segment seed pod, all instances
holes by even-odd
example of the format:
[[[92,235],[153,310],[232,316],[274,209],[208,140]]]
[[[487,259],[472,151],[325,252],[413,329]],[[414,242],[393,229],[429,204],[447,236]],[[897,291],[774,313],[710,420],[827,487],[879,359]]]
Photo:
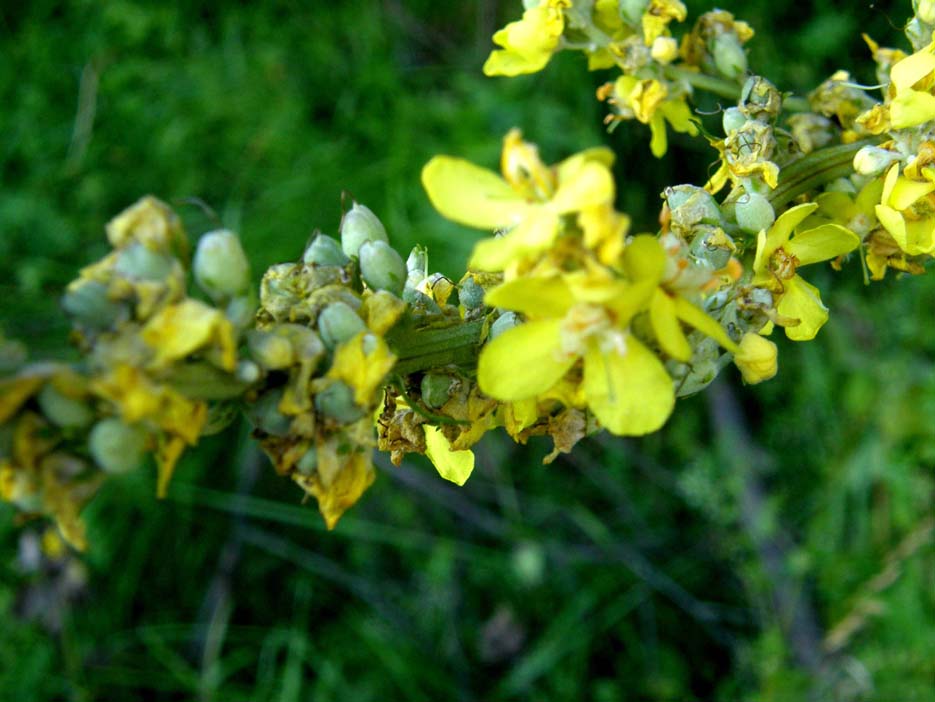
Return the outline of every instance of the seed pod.
[[[129,313],[127,307],[121,303],[109,299],[106,286],[96,281],[83,281],[74,287],[70,287],[62,299],[62,305],[66,313],[79,325],[86,328],[96,330],[102,330],[110,328],[127,318]]]
[[[767,199],[758,193],[745,193],[736,201],[735,212],[737,223],[744,231],[751,233],[757,233],[762,230],[769,228],[775,220],[775,212]]]
[[[721,219],[721,213],[717,203],[711,195],[702,188],[690,185],[681,185],[668,188],[663,192],[670,210],[673,228],[687,235],[695,226],[700,224],[717,225]]]
[[[499,316],[493,323],[490,328],[489,335],[489,340],[493,340],[498,336],[511,329],[519,325],[521,321],[519,317],[515,312],[507,311]]]
[[[248,260],[237,235],[228,230],[217,230],[204,234],[199,240],[193,262],[193,272],[198,285],[215,301],[225,300],[241,295],[248,290],[250,283],[250,269]]]
[[[386,290],[398,296],[402,294],[406,279],[406,267],[401,257],[388,243],[381,241],[364,242],[359,250],[361,277],[372,290]]]
[[[454,378],[447,374],[441,373],[429,372],[423,376],[420,387],[421,395],[423,402],[429,407],[435,409],[442,407],[448,401]]]
[[[857,153],[854,158],[853,163],[854,170],[861,175],[872,176],[877,175],[893,163],[901,159],[901,154],[875,146],[864,146]]]
[[[364,416],[364,410],[354,403],[354,392],[348,385],[340,381],[336,381],[329,385],[315,396],[314,402],[317,410],[324,415],[344,424],[349,424]]]
[[[80,428],[90,425],[94,419],[94,413],[90,406],[80,400],[67,396],[56,389],[52,383],[47,383],[38,394],[36,399],[45,417],[58,426],[66,428]]]
[[[144,457],[148,440],[148,435],[145,429],[139,425],[128,425],[118,418],[112,417],[101,420],[95,424],[89,435],[88,444],[90,454],[100,468],[106,472],[116,474],[128,473],[139,467]]]
[[[127,278],[138,280],[155,281],[162,281],[169,277],[173,270],[175,261],[170,256],[150,250],[141,243],[134,242],[119,251],[117,255],[114,268],[116,272]]]
[[[303,257],[303,262],[307,264],[312,264],[322,266],[345,266],[350,260],[343,251],[340,244],[333,238],[319,232],[306,248]]]
[[[364,243],[370,241],[377,241],[388,242],[388,237],[384,226],[372,211],[364,205],[354,202],[353,207],[343,216],[340,228],[341,246],[345,254],[349,257],[358,256],[359,250]]]
[[[287,368],[295,362],[295,354],[290,340],[271,331],[251,330],[247,335],[248,348],[251,355],[261,367],[267,370],[279,370]]]
[[[338,301],[330,304],[322,310],[318,317],[317,326],[321,339],[327,348],[333,349],[342,342],[346,341],[367,328],[364,322],[348,304]]]

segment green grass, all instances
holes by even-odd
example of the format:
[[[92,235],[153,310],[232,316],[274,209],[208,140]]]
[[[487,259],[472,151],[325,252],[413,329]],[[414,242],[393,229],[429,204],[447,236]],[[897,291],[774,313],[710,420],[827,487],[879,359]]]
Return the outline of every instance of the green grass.
[[[890,280],[866,290],[852,269],[823,281],[832,320],[813,344],[781,343],[781,375],[763,386],[743,388],[730,370],[719,393],[686,399],[662,432],[638,441],[597,437],[549,467],[540,466],[546,442],[517,447],[491,436],[479,447],[477,472],[462,490],[442,482],[424,460],[380,467],[378,483],[330,534],[314,510],[249,447],[243,426],[207,440],[183,460],[167,501],[156,502],[151,473],[112,482],[87,509],[92,547],[82,560],[87,582],[78,600],[48,599],[42,610],[60,614],[61,626],[53,631],[17,613],[56,577],[20,573],[14,562],[23,530],[0,505],[0,700],[509,700],[798,701],[816,683],[820,700],[935,700],[935,550],[923,530],[932,513],[935,454],[935,329],[928,323],[935,285],[929,278]],[[713,152],[674,138],[672,159],[652,161],[645,131],[632,124],[606,136],[593,91],[603,78],[585,74],[580,56],[559,56],[544,74],[509,81],[485,79],[479,72],[493,30],[518,12],[518,3],[361,2],[247,5],[89,2],[36,3],[0,10],[0,165],[4,177],[0,197],[0,325],[45,357],[70,355],[56,298],[77,269],[104,252],[103,224],[141,194],[153,192],[179,208],[193,237],[221,223],[240,231],[256,268],[297,257],[314,228],[335,233],[344,189],[379,213],[399,249],[426,242],[435,268],[457,275],[477,235],[434,214],[417,180],[423,162],[443,151],[494,167],[505,130],[520,125],[550,161],[605,141],[618,153],[619,203],[642,231],[652,229],[664,185],[703,180]],[[724,3],[758,28],[750,61],[785,89],[806,90],[842,65],[869,82],[873,73],[858,32],[893,43],[907,7],[876,8],[814,3]],[[854,612],[867,613],[839,652],[810,672],[800,659],[821,642],[796,639],[776,598],[791,594],[821,637]],[[872,580],[890,564],[896,579],[875,590]],[[736,401],[741,425],[716,420]],[[911,551],[899,547],[915,531],[921,542]],[[763,497],[753,515],[745,512],[754,493]],[[778,565],[763,556],[779,545]]]

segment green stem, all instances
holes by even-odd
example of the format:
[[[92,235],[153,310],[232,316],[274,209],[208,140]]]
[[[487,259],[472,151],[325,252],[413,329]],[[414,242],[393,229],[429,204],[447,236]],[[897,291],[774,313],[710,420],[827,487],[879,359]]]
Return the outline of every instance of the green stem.
[[[780,174],[778,187],[769,194],[768,199],[775,210],[789,204],[797,197],[839,178],[853,174],[853,157],[864,146],[879,142],[872,139],[852,143],[819,149],[782,168]]]
[[[395,374],[406,375],[420,371],[452,365],[470,368],[475,367],[484,320],[467,322],[458,322],[449,326],[420,329],[404,329],[387,337],[387,342],[399,359],[393,369]]]

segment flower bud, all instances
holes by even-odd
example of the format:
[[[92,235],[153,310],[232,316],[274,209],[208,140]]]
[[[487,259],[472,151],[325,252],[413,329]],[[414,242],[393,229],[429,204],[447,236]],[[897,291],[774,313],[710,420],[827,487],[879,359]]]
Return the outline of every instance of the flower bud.
[[[654,60],[661,64],[666,65],[678,58],[679,49],[677,40],[672,37],[659,36],[654,40],[651,49],[651,55]]]
[[[174,259],[167,255],[153,251],[140,243],[135,242],[118,251],[114,268],[116,272],[127,278],[139,280],[154,281],[162,281],[169,277],[173,270]]]
[[[99,330],[111,328],[119,322],[127,319],[129,312],[127,307],[123,304],[109,299],[106,286],[96,281],[84,281],[68,289],[62,300],[62,305],[65,311],[79,325],[90,329]]]
[[[743,86],[741,101],[743,110],[750,118],[768,122],[775,120],[781,110],[782,100],[780,93],[770,81],[760,76],[751,76]]]
[[[929,25],[935,25],[935,0],[913,0],[913,7],[915,16],[923,23]]]
[[[624,21],[633,26],[640,26],[643,13],[646,11],[649,4],[649,0],[619,0],[619,10]]]
[[[376,290],[386,290],[398,296],[402,294],[406,281],[406,267],[401,257],[388,243],[382,241],[364,242],[359,250],[361,276],[369,288]]]
[[[116,474],[128,473],[139,467],[145,455],[148,438],[147,432],[139,425],[129,425],[117,418],[111,416],[96,423],[89,434],[88,445],[91,456],[99,467],[106,472]]]
[[[893,163],[901,159],[900,154],[875,146],[864,146],[857,153],[854,158],[853,163],[854,170],[861,175],[872,176],[880,173]]]
[[[349,257],[358,256],[360,248],[365,242],[376,241],[388,242],[388,237],[384,226],[372,211],[364,205],[354,202],[353,207],[343,216],[340,228],[341,245],[344,253]]]
[[[237,297],[232,298],[226,306],[224,312],[225,315],[238,333],[252,327],[255,321],[257,307],[255,295],[251,293]]]
[[[406,287],[416,287],[428,276],[428,261],[427,250],[423,247],[418,245],[413,248],[406,261],[407,277]]]
[[[43,415],[58,426],[66,428],[80,428],[90,425],[94,419],[94,413],[88,404],[80,400],[68,396],[56,389],[52,383],[46,383],[36,398]]]
[[[423,376],[420,387],[421,395],[422,399],[427,406],[434,409],[440,408],[449,400],[451,388],[454,380],[452,376],[442,373],[429,372]]]
[[[724,110],[722,117],[722,125],[725,135],[729,135],[730,133],[740,129],[746,123],[747,119],[746,115],[737,107],[731,107]]]
[[[349,424],[359,419],[364,415],[364,411],[354,401],[354,392],[348,385],[340,381],[336,381],[329,385],[315,396],[314,402],[317,410],[321,413],[343,424]]]
[[[458,290],[459,300],[464,307],[468,309],[476,309],[482,306],[485,293],[484,288],[478,285],[472,277],[468,277],[459,285]]]
[[[259,366],[252,361],[246,360],[239,360],[235,370],[235,376],[239,382],[248,384],[252,384],[258,381],[261,377],[261,371]]]
[[[717,225],[721,218],[720,210],[712,195],[702,188],[690,185],[681,185],[668,188],[663,193],[670,210],[673,228],[686,234],[690,232],[693,227],[699,224]]]
[[[306,248],[303,257],[303,262],[307,264],[312,264],[322,266],[344,266],[349,262],[349,258],[345,254],[342,249],[340,244],[333,238],[322,233],[318,233]]]
[[[268,434],[281,437],[288,435],[292,422],[291,418],[281,412],[279,408],[284,392],[282,387],[264,392],[254,403],[247,405],[245,415],[254,427]]]
[[[728,79],[735,80],[743,75],[747,69],[747,56],[736,33],[726,32],[718,35],[713,41],[712,54],[716,69]]]
[[[249,263],[237,235],[228,230],[217,230],[204,234],[199,240],[193,262],[194,276],[200,288],[216,301],[230,299],[246,292],[250,284],[250,270]]]
[[[289,339],[270,331],[252,330],[247,335],[248,349],[254,360],[263,368],[267,370],[280,370],[290,367],[295,361],[295,355],[292,344]]]
[[[517,326],[522,322],[519,317],[515,312],[509,311],[500,315],[492,324],[489,331],[489,340],[495,339],[496,337]]]
[[[754,384],[773,378],[777,371],[777,347],[773,342],[754,332],[747,332],[741,340],[738,351],[734,356],[734,362],[742,374],[743,379],[746,383]]]
[[[296,470],[301,474],[305,476],[310,476],[316,471],[318,462],[317,459],[317,451],[314,447],[308,449],[298,461],[295,466]]]
[[[361,332],[367,329],[366,325],[353,309],[346,303],[338,301],[330,304],[322,310],[318,317],[317,326],[321,339],[327,348],[332,349]]]
[[[750,233],[757,233],[770,227],[775,220],[775,214],[773,208],[765,197],[757,193],[744,193],[737,201],[735,207],[736,220],[741,229]]]

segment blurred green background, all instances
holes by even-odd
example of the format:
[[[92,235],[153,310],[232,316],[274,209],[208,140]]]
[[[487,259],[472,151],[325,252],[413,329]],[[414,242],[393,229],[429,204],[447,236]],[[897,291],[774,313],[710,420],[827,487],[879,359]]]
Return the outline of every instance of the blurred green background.
[[[40,526],[16,527],[12,510],[0,504],[0,699],[5,700],[642,700],[935,700],[935,550],[932,545],[933,466],[935,462],[934,283],[928,278],[889,279],[868,291],[854,269],[815,274],[833,316],[815,343],[782,343],[780,376],[766,385],[743,389],[732,370],[708,393],[683,401],[663,432],[639,441],[595,437],[549,467],[540,466],[546,443],[518,447],[491,436],[479,447],[477,472],[462,490],[443,482],[423,460],[394,468],[383,460],[378,482],[330,535],[315,510],[250,447],[243,427],[206,440],[181,465],[167,501],[156,502],[152,473],[112,482],[87,510],[92,548],[70,567],[35,572],[26,567]],[[196,198],[241,235],[257,269],[298,256],[314,227],[335,234],[344,189],[378,213],[401,251],[418,242],[429,245],[433,267],[456,276],[478,234],[444,221],[431,209],[418,181],[421,167],[434,153],[453,153],[494,168],[505,130],[519,125],[552,162],[591,144],[608,143],[618,152],[619,206],[633,215],[636,229],[652,230],[664,186],[705,180],[714,152],[677,136],[665,161],[652,160],[645,129],[631,123],[607,136],[593,92],[605,77],[585,73],[582,56],[561,54],[543,74],[513,80],[487,79],[479,72],[494,30],[521,12],[519,1],[349,0],[337,3],[36,2],[0,8],[0,326],[44,357],[68,357],[67,330],[56,299],[78,268],[104,253],[103,224],[142,194],[155,193],[179,209],[193,237],[217,225]],[[910,3],[724,1],[721,5],[754,25],[750,65],[785,89],[804,92],[841,66],[870,84],[874,74],[859,32],[897,46]],[[690,18],[711,7],[690,1]]]

